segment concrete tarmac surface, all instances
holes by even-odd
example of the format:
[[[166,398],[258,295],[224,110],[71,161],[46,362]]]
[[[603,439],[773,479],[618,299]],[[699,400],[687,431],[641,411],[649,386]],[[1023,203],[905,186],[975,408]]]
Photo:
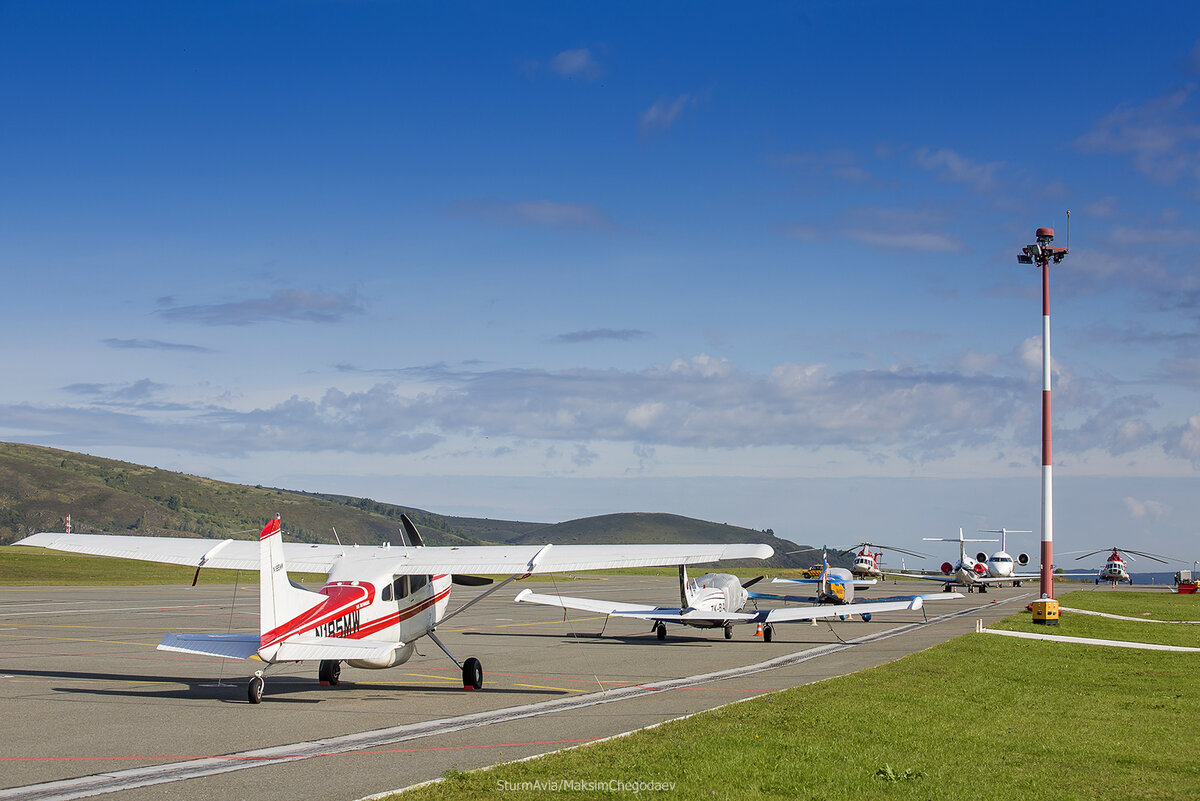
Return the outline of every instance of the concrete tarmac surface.
[[[343,668],[339,687],[320,687],[315,664],[271,666],[262,705],[247,703],[247,679],[262,663],[160,652],[154,648],[167,632],[257,632],[258,584],[229,585],[122,587],[0,587],[0,787],[0,800],[85,798],[101,794],[122,800],[194,797],[291,801],[296,798],[353,799],[439,777],[449,768],[467,770],[598,739],[759,694],[872,667],[974,630],[977,618],[989,623],[1018,611],[1038,594],[1036,583],[927,604],[924,612],[897,612],[832,624],[779,624],[772,644],[754,636],[754,626],[737,626],[729,642],[720,631],[669,626],[667,640],[657,642],[649,623],[511,602],[521,587],[504,588],[437,630],[457,659],[478,657],[485,673],[483,690],[463,691],[460,670],[426,637],[410,662],[384,671]],[[675,577],[613,576],[578,580],[521,582],[539,592],[664,604],[679,603]],[[939,591],[939,584],[889,581],[863,597]],[[451,609],[473,596],[470,588],[455,588]]]

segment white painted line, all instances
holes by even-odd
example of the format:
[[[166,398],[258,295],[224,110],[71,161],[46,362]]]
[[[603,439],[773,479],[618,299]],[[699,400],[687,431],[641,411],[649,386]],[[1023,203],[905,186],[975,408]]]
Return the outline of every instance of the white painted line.
[[[1167,645],[1157,644],[1089,638],[1085,638],[992,629],[983,629],[984,633],[988,633],[1021,638],[1076,644],[1084,644],[1147,650],[1156,650],[1180,652],[1200,652],[1200,648]]]
[[[1111,614],[1093,611],[1060,606],[1060,610],[1072,613],[1104,617],[1105,618],[1130,621],[1175,624],[1195,624],[1200,625],[1200,621],[1166,620],[1160,620]]]

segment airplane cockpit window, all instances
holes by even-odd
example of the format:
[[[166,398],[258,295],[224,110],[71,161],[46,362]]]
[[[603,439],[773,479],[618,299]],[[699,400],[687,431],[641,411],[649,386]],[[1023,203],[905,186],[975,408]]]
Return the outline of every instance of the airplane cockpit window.
[[[409,577],[410,581],[410,593],[414,593],[425,586],[429,581],[429,576],[425,575],[414,575]]]
[[[397,600],[405,598],[409,593],[409,576],[403,575],[395,578],[391,586],[393,590],[394,596]]]
[[[381,601],[391,601],[393,596],[392,591],[392,584],[386,585],[381,592]]]

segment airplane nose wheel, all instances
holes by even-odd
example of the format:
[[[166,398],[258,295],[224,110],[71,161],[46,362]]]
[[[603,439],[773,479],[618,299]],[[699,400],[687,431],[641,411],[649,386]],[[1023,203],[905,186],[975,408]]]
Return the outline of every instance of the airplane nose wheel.
[[[655,626],[655,630],[656,636],[659,641],[665,640],[666,636],[666,625],[660,622]]]
[[[337,660],[321,660],[319,667],[319,681],[322,686],[338,686],[340,679],[340,662]]]
[[[474,657],[470,657],[464,661],[462,669],[463,681],[464,689],[478,690],[482,688],[483,684],[483,673],[480,661]]]
[[[764,642],[768,643],[772,642],[773,638],[773,629],[771,625],[767,625],[763,627],[763,636]]]
[[[259,704],[262,700],[264,688],[264,680],[260,671],[255,674],[251,679],[248,686],[248,700],[250,704]]]

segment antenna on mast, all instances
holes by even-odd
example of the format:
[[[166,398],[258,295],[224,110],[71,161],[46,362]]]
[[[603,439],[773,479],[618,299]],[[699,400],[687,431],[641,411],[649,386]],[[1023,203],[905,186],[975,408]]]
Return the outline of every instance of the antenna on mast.
[[[1067,242],[1066,244],[1068,252],[1070,248],[1070,210],[1066,210],[1067,220]]]

